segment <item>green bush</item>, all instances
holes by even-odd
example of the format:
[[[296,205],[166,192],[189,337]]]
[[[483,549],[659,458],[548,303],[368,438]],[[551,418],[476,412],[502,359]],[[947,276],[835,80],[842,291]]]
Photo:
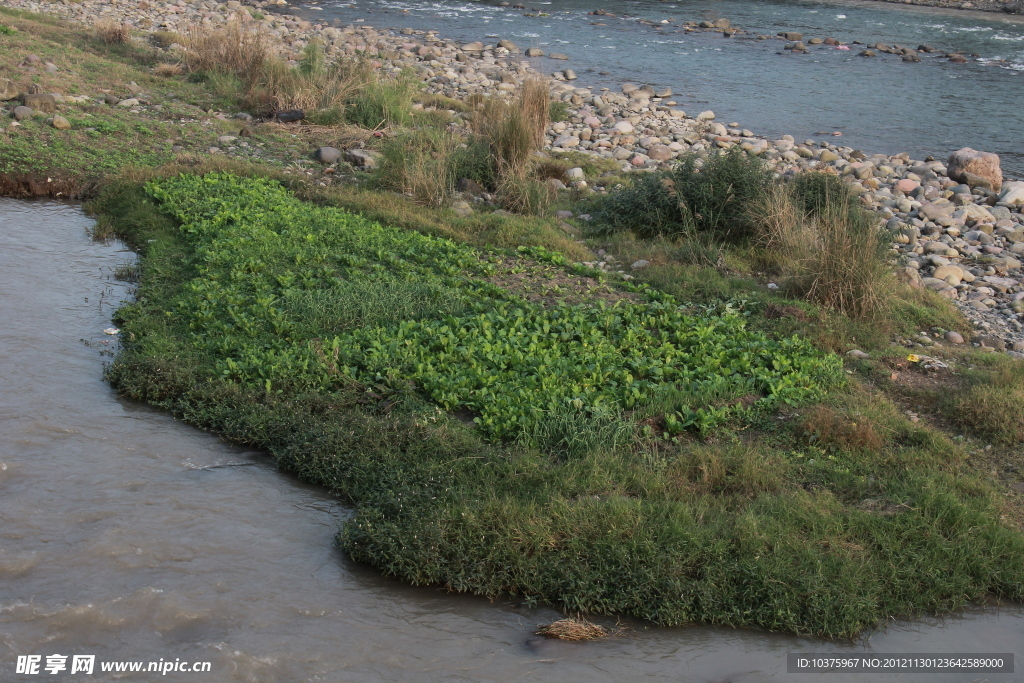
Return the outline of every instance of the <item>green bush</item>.
[[[699,233],[724,242],[739,243],[746,241],[753,235],[756,225],[749,215],[749,206],[763,197],[773,184],[773,174],[761,160],[735,147],[726,152],[712,156],[698,169],[698,159],[694,154],[683,157],[672,169],[644,175],[629,185],[615,190],[600,202],[592,213],[601,228],[607,232],[628,230],[641,237],[670,236],[686,237]]]

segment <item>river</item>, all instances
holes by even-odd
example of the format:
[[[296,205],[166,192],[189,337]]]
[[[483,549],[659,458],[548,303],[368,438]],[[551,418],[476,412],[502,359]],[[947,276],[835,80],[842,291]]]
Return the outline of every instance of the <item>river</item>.
[[[871,153],[909,152],[916,159],[930,154],[944,160],[950,151],[966,146],[1000,154],[1006,174],[1024,178],[1024,16],[929,8],[863,0],[812,2],[805,0],[701,0],[605,2],[598,0],[564,0],[524,2],[532,12],[467,0],[326,0],[318,3],[298,4],[288,10],[315,21],[360,22],[380,28],[434,29],[442,36],[469,41],[491,36],[511,39],[524,49],[531,47],[569,54],[570,62],[538,58],[529,60],[543,73],[572,67],[579,75],[578,85],[617,88],[625,81],[672,87],[678,106],[693,115],[710,107],[724,123],[736,122],[772,140],[786,133],[803,139],[827,139]],[[717,33],[684,34],[680,22],[723,17],[754,34],[774,35],[781,31],[796,31],[812,37],[910,46],[928,44],[938,49],[980,54],[981,60],[957,65],[935,56],[922,55],[922,63],[903,63],[898,56],[858,57],[858,45],[847,51],[813,45],[808,55],[786,53],[780,40],[756,41],[753,36],[726,38]],[[611,18],[587,14],[598,7],[634,18]],[[672,22],[658,27],[639,23],[637,19]],[[538,9],[550,15],[530,18]],[[835,130],[844,133],[842,138],[830,137]]]
[[[133,255],[118,243],[95,243],[87,236],[92,221],[70,203],[0,199],[0,322],[0,666],[0,680],[247,681],[265,683],[315,681],[529,681],[537,680],[745,682],[815,680],[786,674],[786,653],[1012,652],[1024,643],[1024,608],[1012,605],[969,610],[945,618],[898,622],[858,643],[833,643],[778,634],[707,627],[663,629],[632,621],[626,634],[601,642],[574,645],[533,636],[536,626],[560,618],[557,611],[407,586],[353,563],[332,546],[333,536],[351,513],[329,495],[277,471],[266,455],[233,446],[148,407],[121,400],[102,379],[103,362],[111,357],[114,337],[104,334],[116,306],[131,295],[130,287],[112,277]],[[95,655],[95,675],[16,675],[17,656],[55,656]],[[103,662],[210,662],[211,673],[102,673]],[[1024,680],[1022,674],[928,675],[927,681],[1007,683]],[[925,680],[924,676],[830,675],[830,682]]]

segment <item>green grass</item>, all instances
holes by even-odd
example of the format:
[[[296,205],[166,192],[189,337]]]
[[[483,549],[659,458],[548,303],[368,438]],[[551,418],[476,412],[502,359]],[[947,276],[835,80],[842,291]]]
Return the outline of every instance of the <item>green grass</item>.
[[[501,259],[458,243],[389,228],[338,211],[297,202],[265,182],[218,177],[157,180],[146,195],[137,184],[113,185],[92,207],[108,216],[109,226],[143,250],[139,300],[119,313],[126,344],[108,376],[125,396],[167,407],[194,424],[270,450],[283,467],[346,496],[357,512],[338,539],[349,556],[406,581],[492,596],[512,594],[578,611],[626,614],[665,624],[705,622],[845,638],[892,616],[949,610],[992,593],[1012,600],[1024,598],[1024,540],[999,522],[998,503],[987,483],[973,475],[966,449],[928,425],[911,423],[884,397],[858,382],[829,393],[818,408],[774,410],[770,401],[740,402],[706,441],[690,436],[697,425],[666,441],[667,413],[700,401],[729,401],[745,388],[712,382],[693,392],[676,381],[661,381],[630,410],[625,376],[597,383],[577,398],[563,392],[572,379],[530,385],[531,379],[603,368],[617,355],[647,364],[686,336],[703,338],[694,366],[704,379],[737,377],[707,367],[748,343],[762,344],[776,358],[827,358],[796,341],[788,349],[747,330],[736,316],[676,317],[671,300],[654,293],[654,301],[607,308],[532,307],[487,281]],[[543,334],[563,334],[571,323],[577,336],[546,348]],[[502,404],[503,391],[512,386],[529,390]],[[572,400],[550,411],[544,397]],[[607,341],[632,334],[616,352]]]

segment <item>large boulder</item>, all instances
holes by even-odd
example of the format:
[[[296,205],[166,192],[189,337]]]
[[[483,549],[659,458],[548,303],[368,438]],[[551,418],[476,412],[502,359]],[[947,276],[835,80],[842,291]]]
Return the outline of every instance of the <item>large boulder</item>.
[[[947,163],[947,174],[950,179],[969,184],[973,181],[975,186],[986,184],[991,190],[999,191],[1002,186],[1002,176],[999,156],[993,153],[984,152],[965,147],[951,154]]]

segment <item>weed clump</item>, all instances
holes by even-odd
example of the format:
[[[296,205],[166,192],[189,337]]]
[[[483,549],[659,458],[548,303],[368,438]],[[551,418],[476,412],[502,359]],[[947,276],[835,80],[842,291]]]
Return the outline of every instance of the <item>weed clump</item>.
[[[399,126],[408,126],[412,121],[412,99],[416,89],[412,81],[401,77],[388,80],[369,83],[350,98],[346,104],[345,117],[348,122],[369,129],[389,128]]]
[[[96,23],[94,30],[99,41],[107,45],[125,44],[131,41],[131,30],[127,25],[112,19],[105,19]]]
[[[548,638],[570,641],[585,641],[598,639],[611,635],[610,631],[604,627],[590,622],[581,617],[568,617],[539,628],[535,633]]]
[[[553,199],[551,188],[530,175],[529,171],[534,162],[534,155],[542,148],[549,119],[549,93],[546,85],[540,79],[524,82],[519,98],[512,103],[496,98],[487,98],[469,121],[473,133],[487,142],[495,164],[497,189],[506,208],[517,213],[535,214],[541,212]]]
[[[225,95],[238,96],[242,105],[256,112],[268,114],[276,111],[299,109],[313,122],[324,126],[341,122],[345,107],[357,93],[376,81],[369,63],[356,59],[341,60],[328,64],[321,44],[314,40],[303,48],[302,59],[294,69],[272,54],[266,35],[257,30],[246,30],[234,21],[221,29],[192,28],[184,37],[183,63],[193,78],[209,83],[212,89]]]
[[[775,187],[749,208],[749,217],[757,227],[757,242],[763,250],[763,258],[768,267],[782,276],[793,293],[855,318],[878,316],[889,308],[896,283],[885,258],[886,244],[878,218],[860,206],[849,187],[837,176],[822,171],[799,174],[789,185]]]

